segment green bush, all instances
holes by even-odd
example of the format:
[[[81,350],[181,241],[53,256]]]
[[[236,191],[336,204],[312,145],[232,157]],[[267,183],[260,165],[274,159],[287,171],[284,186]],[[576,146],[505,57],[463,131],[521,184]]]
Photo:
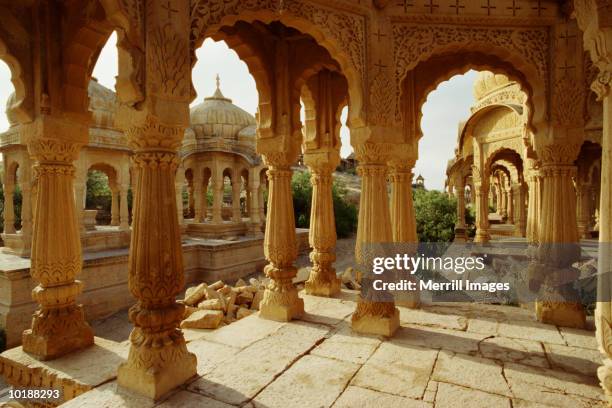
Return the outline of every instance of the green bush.
[[[110,213],[111,208],[112,194],[110,189],[107,175],[104,172],[96,170],[91,170],[88,174],[86,185],[87,186],[86,199],[86,209],[96,209],[105,211]]]
[[[4,329],[0,328],[0,352],[3,352],[6,348],[6,334]]]
[[[413,190],[414,204],[416,216],[417,232],[420,242],[451,242],[454,237],[454,228],[456,220],[456,200],[448,196],[446,193],[434,190],[429,191],[422,188],[417,188]]]
[[[16,185],[15,188],[13,198],[14,211],[15,221],[14,225],[16,230],[21,230],[21,216],[22,198],[22,194],[19,185]],[[3,186],[0,182],[0,232],[3,232],[4,224],[4,195]]]
[[[336,231],[338,238],[343,238],[349,236],[356,231],[357,227],[358,214],[356,206],[346,200],[346,187],[340,182],[335,179],[332,188],[332,197],[334,208]],[[295,219],[297,228],[309,228],[310,222],[310,215],[312,196],[312,185],[310,181],[310,172],[294,172],[291,184],[292,188]]]

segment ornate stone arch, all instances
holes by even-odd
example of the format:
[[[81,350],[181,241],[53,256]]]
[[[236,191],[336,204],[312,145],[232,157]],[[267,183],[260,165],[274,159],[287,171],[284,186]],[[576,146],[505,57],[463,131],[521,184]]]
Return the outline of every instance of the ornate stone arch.
[[[419,116],[424,96],[441,82],[448,79],[454,74],[463,73],[470,69],[482,69],[506,74],[510,79],[520,83],[523,90],[528,96],[529,125],[536,126],[547,119],[547,102],[549,66],[549,33],[547,27],[468,27],[460,25],[446,25],[422,24],[397,21],[393,24],[393,46],[396,83],[397,105],[395,111],[396,119],[400,121],[402,114],[401,104],[404,80],[409,72],[433,59],[450,56],[448,63],[442,64],[438,63],[437,71],[424,86],[425,90],[416,105]],[[432,71],[431,65],[427,70]]]
[[[34,97],[32,85],[32,74],[31,70],[32,64],[30,54],[24,51],[30,50],[30,38],[28,32],[6,7],[0,6],[0,15],[2,15],[2,27],[0,27],[0,59],[7,64],[11,74],[11,81],[15,90],[14,102],[10,108],[11,112],[20,123],[26,123],[33,120],[34,112]]]
[[[251,23],[257,21],[267,24],[276,21],[310,36],[321,46],[328,51],[331,56],[339,65],[343,74],[347,80],[351,105],[349,116],[351,127],[357,128],[366,125],[363,117],[364,101],[365,65],[366,53],[365,49],[366,17],[352,12],[343,12],[320,5],[316,5],[305,2],[280,2],[269,0],[244,1],[238,0],[199,0],[192,3],[191,15],[192,19],[191,31],[192,49],[197,49],[206,37],[211,37],[224,26],[231,26],[240,21]]]

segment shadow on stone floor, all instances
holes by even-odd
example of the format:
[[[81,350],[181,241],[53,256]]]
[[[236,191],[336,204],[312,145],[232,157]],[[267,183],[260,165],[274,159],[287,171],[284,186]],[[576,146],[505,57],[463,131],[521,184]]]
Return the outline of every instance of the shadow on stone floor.
[[[589,360],[572,356],[551,354],[547,357],[543,349],[539,351],[531,351],[521,350],[503,345],[504,342],[515,342],[519,344],[524,340],[491,335],[489,336],[466,332],[457,332],[463,335],[448,334],[452,330],[436,329],[428,330],[424,328],[410,327],[401,327],[390,340],[395,344],[408,348],[415,346],[452,352],[459,358],[479,357],[505,364],[512,364],[516,368],[523,368],[528,373],[532,371],[532,367],[538,369],[553,370],[567,375],[567,381],[574,382],[580,384],[598,385],[598,380],[594,372],[590,375],[574,371],[569,371],[563,368],[551,366],[548,360],[557,357],[563,358],[566,366],[581,366],[594,364]],[[494,343],[499,340],[502,344]]]

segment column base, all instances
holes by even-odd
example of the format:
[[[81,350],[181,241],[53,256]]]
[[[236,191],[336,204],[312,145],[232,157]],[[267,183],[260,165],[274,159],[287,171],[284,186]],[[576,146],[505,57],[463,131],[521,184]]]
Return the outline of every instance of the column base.
[[[465,228],[461,227],[459,227],[454,229],[454,242],[466,242],[467,240],[467,236]]]
[[[63,309],[52,309],[44,311],[39,310],[34,313],[33,320],[33,329],[25,330],[22,335],[22,349],[42,361],[54,359],[75,351],[91,346],[94,342],[94,338],[93,331],[84,318],[82,310],[80,306],[75,306],[69,310]]]
[[[369,314],[363,314],[357,315],[357,312],[354,312],[351,323],[352,330],[358,333],[380,335],[391,337],[400,326],[399,315],[399,310],[394,306],[392,315],[388,317],[379,315]]]
[[[265,289],[264,296],[260,304],[259,316],[266,319],[286,322],[301,317],[304,313],[304,304],[303,299],[299,298],[297,290],[294,286],[292,290],[282,291],[274,291],[267,288]]]
[[[566,303],[561,302],[537,301],[535,305],[536,316],[537,320],[543,323],[566,327],[584,329],[586,325],[586,316],[582,305],[576,302]]]
[[[608,404],[608,406],[612,406],[612,360],[605,358],[604,357],[602,366],[598,367],[597,372],[598,379],[600,380],[600,384],[604,390],[605,394]]]
[[[147,340],[139,328],[135,328],[131,335],[132,343],[127,361],[119,366],[117,374],[117,382],[119,386],[154,400],[158,400],[172,390],[180,386],[197,375],[196,368],[197,364],[195,355],[187,351],[186,344],[181,332],[177,330],[180,336],[164,336]],[[159,347],[156,342],[170,339],[170,344]],[[135,338],[142,343],[140,345],[134,344]]]
[[[331,297],[341,292],[341,279],[337,278],[334,271],[332,271],[333,276],[326,278],[313,279],[310,277],[305,283],[305,293],[311,295],[318,296]]]
[[[490,235],[487,230],[486,232],[479,231],[477,230],[474,238],[474,242],[479,243],[488,243],[490,240]]]

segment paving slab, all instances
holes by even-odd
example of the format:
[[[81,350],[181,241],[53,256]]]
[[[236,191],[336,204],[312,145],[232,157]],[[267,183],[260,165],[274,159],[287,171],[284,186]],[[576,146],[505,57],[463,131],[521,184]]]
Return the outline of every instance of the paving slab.
[[[248,346],[274,333],[286,324],[285,322],[279,322],[261,318],[256,313],[240,320],[240,324],[233,323],[214,330],[206,330],[184,329],[183,333],[192,340],[202,339],[234,347],[243,348]]]
[[[490,359],[445,351],[440,351],[431,379],[441,382],[445,382],[494,394],[511,397],[512,395],[509,387],[502,373],[502,366]]]
[[[430,327],[412,325],[405,327],[400,327],[394,335],[391,341],[423,347],[435,349],[440,349],[467,354],[477,355],[479,351],[479,343],[489,336],[484,334]]]
[[[155,406],[161,408],[213,408],[232,408],[233,406],[207,397],[199,394],[183,390],[176,393],[163,402]]]
[[[260,393],[253,401],[255,407],[260,408],[270,407],[287,408],[285,407],[315,408],[331,406],[342,392],[360,366],[356,364],[315,356],[307,355],[299,360]]]
[[[388,341],[382,343],[376,351],[357,373],[350,385],[357,386],[409,398],[419,399],[423,397],[438,351],[407,344],[396,343]]]
[[[61,408],[83,408],[87,407],[104,408],[151,408],[156,404],[149,399],[130,392],[118,387],[116,381],[108,382],[61,405]]]
[[[500,322],[498,329],[498,334],[503,337],[523,339],[534,341],[539,341],[545,343],[565,345],[567,344],[556,326],[548,325],[533,321],[507,321],[505,322]]]
[[[461,331],[466,330],[468,319],[463,316],[452,314],[446,314],[436,313],[434,307],[429,307],[426,306],[422,309],[412,309],[401,307],[397,308],[400,310],[400,323],[403,325],[417,325],[434,327],[446,329],[461,330]]]
[[[484,339],[480,344],[479,350],[481,356],[487,358],[504,362],[513,362],[540,367],[551,368],[542,344],[543,343],[529,340],[508,338],[496,336]]]
[[[380,344],[382,340],[376,336],[369,336],[353,332],[348,322],[343,322],[332,335],[311,351],[312,355],[336,359],[357,364],[364,364]]]
[[[561,407],[581,408],[592,407],[605,407],[603,391],[599,386],[596,378],[554,370],[512,363],[506,363],[504,367],[504,374],[515,398],[531,402]]]
[[[439,382],[436,395],[435,404],[435,408],[487,408],[491,407],[500,408],[512,408],[511,402],[509,398],[476,390],[442,382]]]
[[[300,357],[316,345],[329,331],[329,327],[302,322],[289,322],[272,335],[252,344],[235,355],[231,362],[225,362],[191,384],[187,389],[230,404],[242,404],[250,400]]]
[[[597,350],[551,344],[544,344],[547,356],[551,363],[552,368],[582,374],[589,376],[596,377],[598,367],[602,365],[602,354]]]
[[[336,401],[332,408],[353,408],[357,407],[370,408],[430,408],[434,406],[431,403],[402,397],[354,386],[349,386]]]
[[[233,359],[234,357],[241,349],[223,344],[211,342],[203,339],[188,342],[187,346],[188,350],[197,356],[197,373],[201,376],[210,373],[215,368],[224,362]]]
[[[575,347],[592,349],[593,350],[597,350],[598,348],[597,342],[594,331],[584,330],[569,328],[560,327],[559,329],[563,338],[566,342],[568,346]]]

